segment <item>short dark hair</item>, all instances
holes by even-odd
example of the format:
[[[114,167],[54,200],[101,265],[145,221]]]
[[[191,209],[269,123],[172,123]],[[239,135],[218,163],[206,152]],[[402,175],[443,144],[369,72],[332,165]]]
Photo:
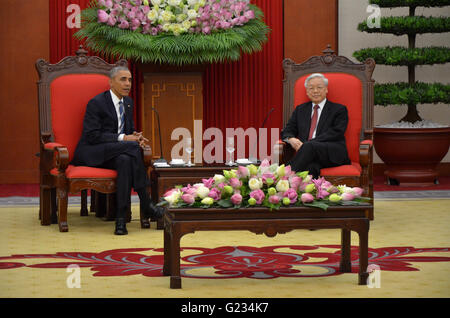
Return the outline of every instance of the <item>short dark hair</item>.
[[[120,71],[126,71],[130,72],[131,71],[127,68],[129,67],[123,66],[116,66],[112,68],[109,73],[109,77],[110,79],[114,78],[115,75]]]

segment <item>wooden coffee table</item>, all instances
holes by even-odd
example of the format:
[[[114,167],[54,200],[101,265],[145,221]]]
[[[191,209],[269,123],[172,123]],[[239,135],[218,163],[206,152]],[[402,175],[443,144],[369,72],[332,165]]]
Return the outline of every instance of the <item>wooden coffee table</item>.
[[[247,230],[257,234],[264,234],[270,237],[297,229],[341,229],[341,251],[340,272],[351,272],[351,253],[350,249],[351,231],[357,232],[359,236],[359,268],[358,283],[362,285],[366,284],[368,275],[367,271],[368,261],[368,241],[369,223],[373,218],[373,205],[368,204],[363,206],[333,206],[324,211],[317,208],[303,207],[284,207],[277,211],[270,211],[269,209],[260,207],[240,209],[201,209],[197,208],[169,209],[164,217],[164,263],[163,274],[170,277],[170,288],[177,289],[181,288],[180,261],[180,240],[183,235],[197,231]]]

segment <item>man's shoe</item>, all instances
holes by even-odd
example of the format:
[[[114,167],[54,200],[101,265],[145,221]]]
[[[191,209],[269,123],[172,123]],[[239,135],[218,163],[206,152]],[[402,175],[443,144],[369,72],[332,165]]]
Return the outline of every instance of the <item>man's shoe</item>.
[[[114,234],[117,235],[127,235],[128,233],[126,226],[126,224],[125,219],[121,218],[120,219],[116,219],[116,225]]]
[[[156,206],[152,203],[154,202],[150,202],[144,214],[145,218],[150,219],[154,219],[156,220],[162,218],[166,210],[164,207]]]

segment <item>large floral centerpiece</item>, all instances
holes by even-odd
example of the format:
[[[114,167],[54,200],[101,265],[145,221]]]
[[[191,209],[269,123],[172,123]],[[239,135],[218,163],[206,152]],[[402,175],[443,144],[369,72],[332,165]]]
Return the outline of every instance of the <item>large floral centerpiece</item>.
[[[306,206],[317,207],[325,210],[331,205],[364,205],[371,199],[363,196],[363,189],[356,187],[348,187],[344,185],[335,186],[323,178],[314,179],[307,171],[294,173],[289,166],[274,164],[270,165],[270,161],[264,160],[260,166],[251,165],[247,166],[240,166],[236,169],[224,170],[222,175],[217,174],[213,178],[203,179],[201,183],[184,186],[178,186],[166,192],[159,205],[164,206],[168,205],[172,208],[185,208],[189,207],[200,208],[210,208],[214,207],[227,208],[245,208],[257,206],[262,206],[277,210],[283,206]]]
[[[97,52],[116,55],[123,58],[137,60],[145,63],[152,62],[175,64],[190,64],[219,62],[227,60],[236,60],[240,58],[241,52],[250,53],[261,50],[263,44],[267,39],[268,28],[263,21],[263,13],[257,6],[250,4],[249,0],[94,0],[82,14],[82,28],[74,35],[80,40],[85,39],[88,47]]]

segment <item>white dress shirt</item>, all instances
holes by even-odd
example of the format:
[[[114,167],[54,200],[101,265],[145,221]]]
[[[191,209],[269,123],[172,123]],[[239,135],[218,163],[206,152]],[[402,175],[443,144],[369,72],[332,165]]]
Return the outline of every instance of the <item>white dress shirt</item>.
[[[123,103],[123,98],[121,99],[118,98],[112,90],[110,90],[110,92],[114,106],[115,106],[118,122],[118,129],[117,127],[118,133],[120,133],[121,119],[120,112],[119,108],[120,108],[119,102],[122,101]],[[118,137],[118,141],[122,141],[124,137],[125,134],[120,134]],[[123,106],[125,107],[125,105]],[[124,109],[125,112],[125,108]]]
[[[323,101],[316,105],[320,106],[319,107],[318,110],[318,114],[316,126],[312,136],[312,139],[316,137],[316,133],[321,114],[324,106],[327,100],[326,97]],[[311,119],[314,113],[314,106],[317,104],[312,103],[312,108]]]

